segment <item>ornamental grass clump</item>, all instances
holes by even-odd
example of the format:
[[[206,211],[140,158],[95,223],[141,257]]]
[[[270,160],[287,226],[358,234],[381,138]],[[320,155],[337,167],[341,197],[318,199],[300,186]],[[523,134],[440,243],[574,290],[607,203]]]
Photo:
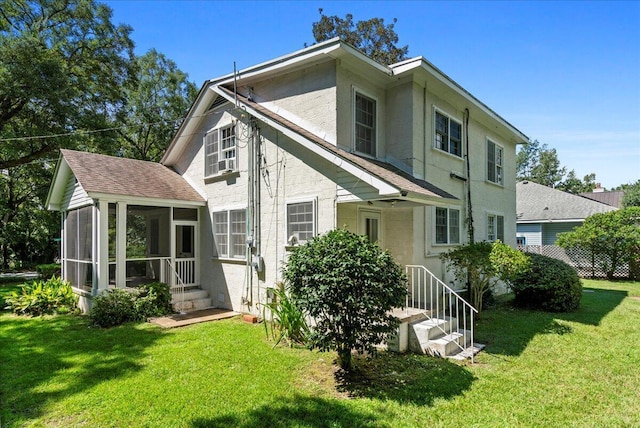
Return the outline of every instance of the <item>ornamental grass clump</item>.
[[[269,302],[263,308],[263,315],[265,330],[268,336],[275,340],[274,348],[283,340],[291,346],[296,344],[303,345],[307,343],[309,332],[309,328],[306,322],[304,314],[290,297],[283,283],[278,283],[276,287],[267,289],[267,294],[271,297]]]

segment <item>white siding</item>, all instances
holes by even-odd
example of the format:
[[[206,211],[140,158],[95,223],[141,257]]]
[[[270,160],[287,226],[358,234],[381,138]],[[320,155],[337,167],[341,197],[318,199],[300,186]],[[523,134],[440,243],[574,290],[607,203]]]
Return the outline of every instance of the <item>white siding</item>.
[[[93,201],[84,190],[80,184],[76,180],[74,175],[70,174],[62,200],[61,209],[64,210],[68,210],[78,208],[83,206],[90,205]]]

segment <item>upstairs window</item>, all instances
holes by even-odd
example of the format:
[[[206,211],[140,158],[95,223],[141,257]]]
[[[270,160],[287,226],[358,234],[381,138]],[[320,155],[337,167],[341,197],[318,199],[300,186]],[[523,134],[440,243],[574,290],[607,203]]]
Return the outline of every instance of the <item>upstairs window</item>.
[[[455,209],[436,207],[435,236],[435,240],[436,244],[460,244],[460,210]]]
[[[230,125],[224,127],[218,128],[211,131],[206,134],[204,139],[205,151],[205,177],[217,175],[226,172],[233,171],[237,169],[235,125]]]
[[[376,157],[376,101],[357,92],[355,94],[355,151],[372,156]]]
[[[489,214],[487,217],[487,240],[491,242],[498,240],[504,243],[504,217],[499,215]]]
[[[462,125],[441,112],[437,111],[435,113],[435,127],[434,147],[438,149],[459,157],[462,157]]]
[[[494,183],[502,185],[504,184],[503,169],[503,148],[489,140],[487,140],[487,180]]]

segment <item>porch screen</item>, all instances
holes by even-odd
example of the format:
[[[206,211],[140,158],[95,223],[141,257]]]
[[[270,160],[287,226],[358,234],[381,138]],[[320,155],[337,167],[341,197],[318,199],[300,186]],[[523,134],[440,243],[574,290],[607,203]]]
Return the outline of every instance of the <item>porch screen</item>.
[[[64,229],[65,255],[65,277],[74,287],[90,291],[92,290],[93,276],[92,251],[93,244],[92,240],[93,220],[93,207],[89,206],[67,212]]]

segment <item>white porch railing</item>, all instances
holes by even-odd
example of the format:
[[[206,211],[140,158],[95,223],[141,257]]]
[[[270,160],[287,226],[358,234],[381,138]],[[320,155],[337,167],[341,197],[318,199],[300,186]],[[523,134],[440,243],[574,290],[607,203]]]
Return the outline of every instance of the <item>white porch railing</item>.
[[[406,300],[406,307],[407,311],[411,308],[423,311],[429,319],[444,319],[451,317],[456,319],[456,323],[445,323],[446,328],[438,327],[444,335],[460,335],[463,339],[461,346],[456,340],[456,344],[463,352],[467,343],[474,347],[474,313],[478,312],[472,305],[465,300],[454,290],[448,286],[425,267],[420,265],[407,265],[406,270],[408,281],[408,290]],[[473,364],[473,351],[470,358]]]

